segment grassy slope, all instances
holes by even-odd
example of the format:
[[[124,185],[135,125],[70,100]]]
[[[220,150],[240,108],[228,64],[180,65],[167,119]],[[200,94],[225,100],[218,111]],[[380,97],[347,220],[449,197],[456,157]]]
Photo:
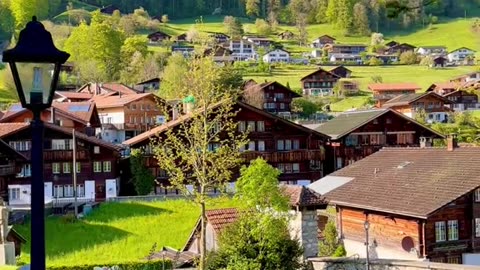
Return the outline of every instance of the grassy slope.
[[[84,220],[76,223],[65,223],[61,218],[47,218],[47,264],[51,266],[58,265],[66,265],[91,264],[116,263],[124,261],[138,261],[146,257],[153,245],[157,243],[157,250],[164,246],[168,246],[179,249],[183,247],[199,215],[199,211],[196,206],[183,200],[170,200],[170,201],[146,203],[137,202],[129,203],[108,203],[102,205]],[[215,199],[209,204],[209,208],[221,208],[235,206],[235,202],[227,199]],[[22,252],[21,261],[25,262],[29,261],[29,248],[27,244]],[[29,239],[29,226],[17,226],[18,231]]]

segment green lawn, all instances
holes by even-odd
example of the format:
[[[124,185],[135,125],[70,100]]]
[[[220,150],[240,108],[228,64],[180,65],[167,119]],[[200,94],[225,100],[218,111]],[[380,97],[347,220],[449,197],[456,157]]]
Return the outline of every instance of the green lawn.
[[[46,220],[47,263],[50,266],[60,266],[84,264],[103,264],[143,260],[148,255],[149,251],[156,242],[158,250],[163,246],[168,246],[179,249],[183,247],[199,215],[198,207],[191,203],[184,200],[171,200],[167,201],[146,203],[142,202],[120,203],[107,203],[103,204],[84,220],[74,223],[66,223],[63,218],[52,217]],[[236,206],[236,201],[224,198],[212,200],[209,204],[208,208],[220,208]],[[20,233],[30,239],[29,235],[30,227],[26,225],[15,227]],[[27,244],[22,251],[22,262],[29,262],[29,247]]]

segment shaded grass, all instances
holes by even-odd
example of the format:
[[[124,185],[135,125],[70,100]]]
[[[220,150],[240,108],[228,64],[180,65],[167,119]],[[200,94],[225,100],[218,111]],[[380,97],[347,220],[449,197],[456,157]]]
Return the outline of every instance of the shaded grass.
[[[74,223],[65,223],[62,218],[52,217],[46,220],[47,263],[50,266],[62,266],[84,264],[103,264],[143,260],[148,254],[153,245],[157,243],[157,249],[166,246],[181,249],[185,243],[191,232],[199,214],[198,206],[184,200],[170,200],[168,201],[154,202],[108,203],[103,204],[84,220]],[[236,206],[236,202],[230,199],[221,198],[212,200],[209,204],[208,208],[219,208]],[[15,228],[30,241],[30,225],[16,226]],[[21,262],[29,262],[30,246],[25,245],[22,251]]]

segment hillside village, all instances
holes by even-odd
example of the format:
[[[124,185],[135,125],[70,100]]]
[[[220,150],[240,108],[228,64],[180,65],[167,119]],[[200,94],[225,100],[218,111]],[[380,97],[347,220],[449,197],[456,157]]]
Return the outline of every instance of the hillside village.
[[[376,32],[339,34],[338,30],[320,32],[285,24],[262,35],[258,25],[214,10],[222,18],[221,27],[213,27],[202,17],[187,27],[163,14],[150,17],[145,9],[136,7],[133,13],[124,13],[119,3],[95,6],[96,1],[69,2],[66,12],[41,22],[36,17],[18,30],[34,25],[51,32],[52,44],[71,56],[58,67],[58,84],[52,83],[51,104],[37,111],[18,94],[18,83],[11,76],[38,75],[20,67],[12,72],[12,54],[28,36],[19,31],[2,47],[4,64],[0,68],[0,199],[0,264],[18,268],[33,261],[34,214],[39,190],[44,200],[46,253],[47,269],[158,269],[303,269],[359,268],[412,269],[476,269],[480,264],[480,181],[477,165],[480,161],[480,75],[476,42],[439,44]],[[42,176],[36,174],[38,139],[38,121],[45,124],[41,142]],[[121,20],[127,17],[145,25],[127,35]],[[478,19],[462,19],[476,36]],[[438,23],[430,13],[428,30]],[[41,178],[44,190],[33,185]],[[99,44],[95,30],[104,33]],[[68,25],[54,22],[67,19]],[[161,7],[170,11],[176,5]]]

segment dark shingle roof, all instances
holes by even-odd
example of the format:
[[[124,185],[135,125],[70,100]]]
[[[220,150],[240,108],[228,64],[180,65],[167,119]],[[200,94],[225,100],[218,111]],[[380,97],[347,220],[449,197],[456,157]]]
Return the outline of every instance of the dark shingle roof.
[[[400,95],[392,99],[387,101],[382,107],[387,107],[400,106],[409,105],[409,104],[426,96],[431,96],[443,101],[445,103],[450,104],[451,102],[447,99],[439,95],[434,92],[428,92],[424,93],[418,93],[406,94]]]
[[[426,218],[435,211],[479,187],[480,183],[480,148],[472,147],[468,148],[455,148],[452,152],[442,148],[385,148],[330,175],[335,176],[350,177],[355,179],[323,195],[333,204],[421,218]]]

